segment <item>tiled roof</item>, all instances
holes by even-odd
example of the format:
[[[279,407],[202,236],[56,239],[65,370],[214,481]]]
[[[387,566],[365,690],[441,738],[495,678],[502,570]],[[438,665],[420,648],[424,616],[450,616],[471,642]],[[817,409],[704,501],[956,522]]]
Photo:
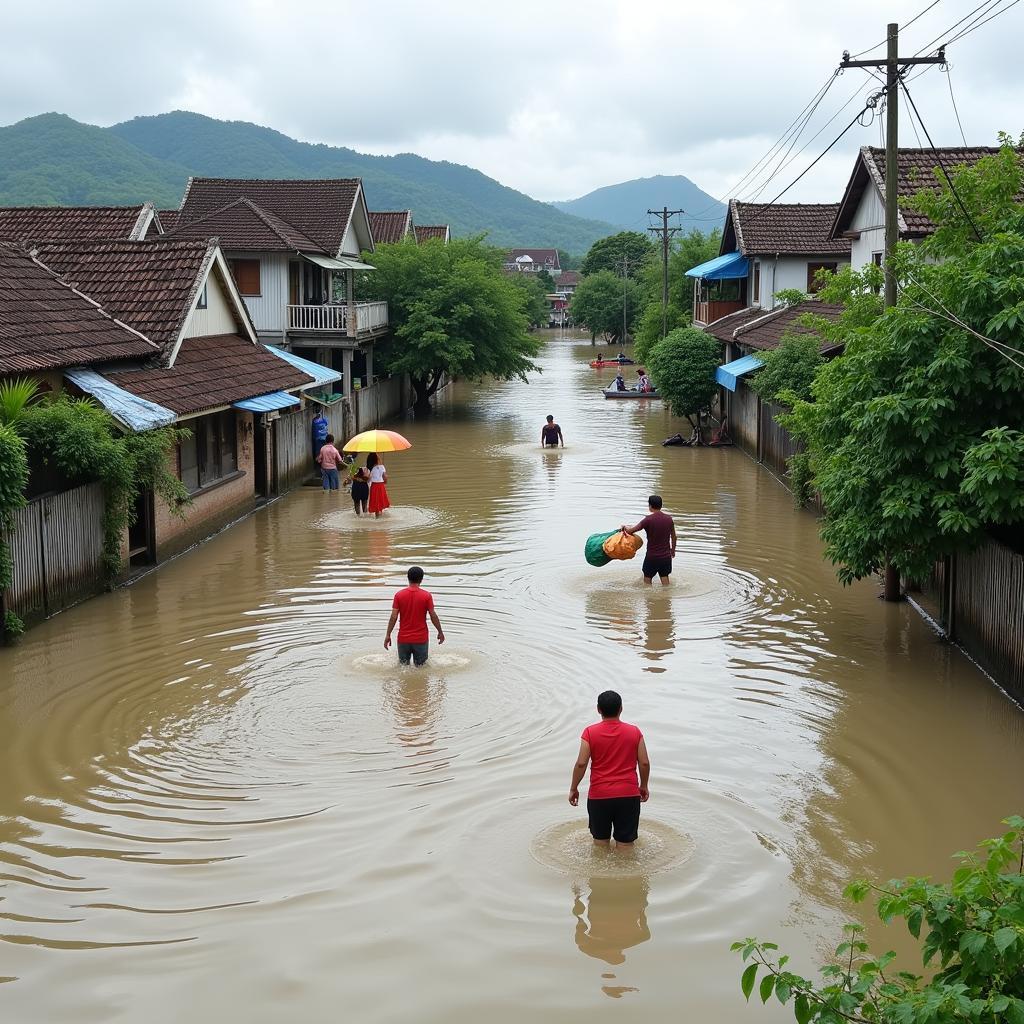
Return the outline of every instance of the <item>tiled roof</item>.
[[[222,247],[229,250],[307,252],[331,255],[324,247],[311,239],[298,229],[273,213],[260,207],[247,198],[240,198],[194,221],[184,222],[179,220],[171,235],[176,238],[218,238]]]
[[[732,341],[734,332],[743,325],[764,316],[766,312],[759,307],[748,307],[727,315],[701,329],[723,342]]]
[[[577,271],[563,270],[556,280],[557,285],[578,285],[580,279],[580,275]]]
[[[177,224],[179,216],[179,211],[176,209],[172,210],[159,210],[158,214],[161,225],[165,232],[169,232],[173,230]]]
[[[936,149],[902,148],[898,149],[898,194],[901,200],[912,196],[926,188],[939,188],[943,179],[941,170],[936,172],[941,165],[952,176],[954,168],[964,164],[973,165],[982,158],[1000,152],[996,147],[943,147]],[[845,193],[832,225],[832,234],[840,236],[849,229],[863,194],[871,182],[877,188],[883,203],[885,196],[885,152],[882,148],[865,146],[861,149]],[[912,237],[922,237],[935,231],[930,219],[900,203],[899,215],[901,235]]]
[[[193,222],[241,198],[247,198],[264,210],[276,215],[322,247],[332,256],[339,252],[360,191],[360,179],[299,180],[228,179],[192,177],[189,181],[180,209],[179,225]]]
[[[831,228],[840,204],[786,204],[746,203],[730,199],[728,220],[723,236],[721,254],[738,250],[745,256],[772,255],[848,255],[852,246],[847,238],[831,238]]]
[[[313,379],[263,347],[237,335],[224,335],[184,339],[173,366],[106,373],[106,377],[121,388],[182,415],[194,413],[280,390],[291,390],[309,385]]]
[[[207,241],[159,239],[145,242],[47,243],[33,249],[41,261],[76,287],[98,301],[105,309],[161,346],[167,346],[175,342],[188,315],[204,269],[212,258],[215,247]]]
[[[786,334],[815,334],[797,321],[803,315],[809,313],[835,321],[845,307],[839,304],[829,304],[813,300],[807,300],[786,308],[781,308],[748,320],[734,329],[731,339],[739,344],[758,350],[765,350],[777,348],[781,339]],[[835,348],[832,344],[822,341],[822,352]]]
[[[414,227],[416,242],[420,243],[434,239],[439,239],[447,243],[450,239],[450,232],[449,225],[438,225],[422,226],[418,225]]]
[[[115,320],[95,303],[77,292],[16,245],[0,243],[0,374],[10,374],[154,355],[158,352],[157,347]]]
[[[557,249],[549,248],[515,248],[508,251],[505,260],[506,265],[514,265],[517,259],[522,256],[529,256],[532,261],[549,270],[560,269],[560,266]]]
[[[0,207],[0,239],[10,241],[66,241],[108,239],[137,239],[143,237],[142,232],[153,210],[151,203],[132,206],[96,207]]]
[[[412,228],[412,214],[410,210],[401,211],[369,211],[370,228],[375,243],[392,244],[403,240]]]

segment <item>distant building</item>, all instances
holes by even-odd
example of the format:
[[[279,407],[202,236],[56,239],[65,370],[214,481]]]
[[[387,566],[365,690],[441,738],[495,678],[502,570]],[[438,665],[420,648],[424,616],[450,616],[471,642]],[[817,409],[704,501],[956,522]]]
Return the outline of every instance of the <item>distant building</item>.
[[[414,232],[412,210],[402,210],[400,211],[370,211],[369,216],[371,233],[375,244],[394,244],[402,241],[409,235]]]
[[[414,230],[417,243],[421,243],[435,239],[440,239],[444,244],[448,244],[451,238],[450,227],[446,223],[445,225],[415,226]]]
[[[559,275],[561,271],[557,249],[551,248],[514,248],[507,253],[504,264],[504,269],[509,272],[516,272],[537,273],[546,269],[551,275]]]
[[[580,275],[577,271],[563,270],[557,278],[556,286],[559,293],[571,297],[578,286],[580,279]]]

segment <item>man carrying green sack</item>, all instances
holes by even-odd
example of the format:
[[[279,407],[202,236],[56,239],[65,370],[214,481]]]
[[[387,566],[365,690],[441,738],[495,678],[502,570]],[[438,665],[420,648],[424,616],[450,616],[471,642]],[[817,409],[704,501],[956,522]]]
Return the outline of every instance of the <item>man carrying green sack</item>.
[[[605,565],[612,560],[604,551],[603,545],[606,540],[621,531],[614,530],[609,532],[591,535],[587,540],[585,546],[585,557],[587,562],[596,567]]]

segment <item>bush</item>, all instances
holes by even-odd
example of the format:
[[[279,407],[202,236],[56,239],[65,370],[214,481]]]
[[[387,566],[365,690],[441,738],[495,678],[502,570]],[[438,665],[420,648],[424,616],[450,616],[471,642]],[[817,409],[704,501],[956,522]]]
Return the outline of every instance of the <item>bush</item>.
[[[750,380],[750,387],[764,399],[784,402],[791,405],[796,399],[807,400],[811,397],[811,388],[818,370],[824,361],[820,352],[821,338],[815,334],[788,334],[783,336],[777,348],[758,354],[763,365]]]
[[[700,438],[700,414],[709,409],[717,390],[715,371],[720,363],[721,347],[718,341],[703,331],[691,327],[675,329],[652,349],[648,363],[651,376],[660,394],[674,415],[687,418],[699,442]]]

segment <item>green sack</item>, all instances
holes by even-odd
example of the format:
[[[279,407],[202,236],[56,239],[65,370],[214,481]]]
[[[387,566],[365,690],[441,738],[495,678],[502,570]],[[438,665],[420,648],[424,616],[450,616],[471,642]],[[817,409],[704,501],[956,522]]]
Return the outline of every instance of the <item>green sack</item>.
[[[620,531],[614,530],[609,532],[591,535],[587,540],[585,546],[585,557],[587,562],[592,565],[598,567],[608,564],[611,560],[608,555],[604,552],[603,545],[606,540]]]

